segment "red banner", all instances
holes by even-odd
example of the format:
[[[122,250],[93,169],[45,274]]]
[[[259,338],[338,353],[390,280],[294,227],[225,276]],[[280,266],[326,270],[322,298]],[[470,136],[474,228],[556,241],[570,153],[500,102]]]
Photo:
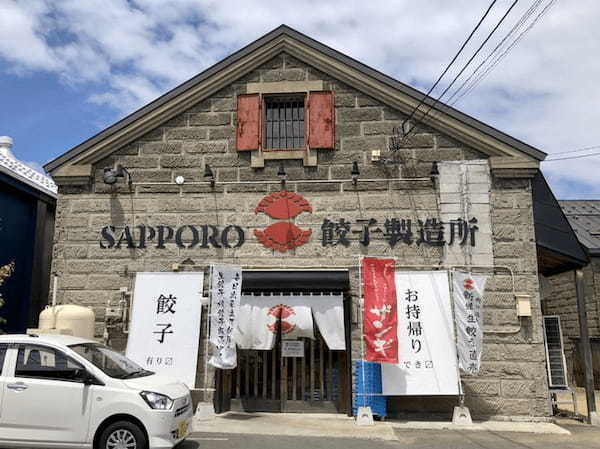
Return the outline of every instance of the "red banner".
[[[373,362],[398,364],[397,302],[395,280],[395,261],[387,259],[364,258],[362,265],[362,272],[364,291],[364,308],[363,312],[364,334],[366,349],[365,360]]]

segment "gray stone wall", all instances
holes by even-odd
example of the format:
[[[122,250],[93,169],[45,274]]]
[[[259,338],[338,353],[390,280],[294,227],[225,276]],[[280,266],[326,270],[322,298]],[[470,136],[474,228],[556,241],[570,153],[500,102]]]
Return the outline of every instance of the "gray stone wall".
[[[402,114],[286,55],[276,58],[240,80],[96,164],[94,182],[88,186],[60,186],[59,193],[53,267],[61,275],[58,295],[61,301],[94,307],[97,317],[97,336],[104,332],[104,309],[108,300],[118,301],[120,287],[131,287],[134,274],[139,271],[167,271],[188,258],[194,262],[184,269],[205,270],[211,262],[237,263],[247,268],[350,268],[353,305],[352,359],[360,358],[357,297],[359,293],[358,256],[395,256],[402,265],[439,265],[443,256],[441,249],[399,243],[393,250],[381,235],[375,236],[368,247],[360,247],[357,233],[351,233],[351,246],[322,247],[319,232],[323,219],[353,221],[374,217],[381,226],[386,218],[418,218],[439,217],[438,191],[429,179],[414,181],[385,181],[390,178],[428,176],[432,161],[486,158],[483,154],[426,128],[420,128],[406,140],[393,165],[370,162],[371,149],[386,150],[394,127],[401,124]],[[468,403],[474,416],[546,416],[549,412],[546,399],[546,384],[530,184],[528,179],[494,179],[491,194],[494,264],[508,266],[514,273],[518,291],[532,295],[533,318],[519,321],[515,313],[512,279],[506,268],[499,269],[489,281],[485,302],[485,353],[481,376],[464,379]],[[336,150],[319,150],[317,167],[302,167],[302,161],[284,161],[288,177],[287,189],[305,196],[313,208],[313,214],[302,213],[294,220],[297,226],[314,230],[310,242],[288,253],[273,252],[257,242],[252,233],[273,223],[266,215],[253,213],[257,203],[269,192],[280,190],[276,175],[279,162],[267,161],[264,169],[250,169],[250,154],[235,151],[236,95],[244,93],[247,82],[323,80],[326,88],[336,91]],[[179,249],[171,242],[162,250],[150,245],[145,249],[101,249],[99,243],[100,228],[109,225],[135,225],[238,224],[246,229],[247,242],[238,249],[206,248]],[[425,398],[421,401],[397,399],[390,400],[390,409],[397,414],[411,411],[448,412],[457,400]],[[131,192],[124,181],[112,187],[102,183],[102,169],[118,162],[130,170],[134,184]],[[362,178],[382,178],[376,182],[324,182],[336,179],[349,179],[352,162],[358,160]],[[202,181],[204,164],[210,164],[216,176],[216,188],[189,182]],[[109,330],[113,343],[122,348],[126,340],[115,325]],[[202,341],[197,385],[203,386],[204,345]],[[177,175],[185,176],[186,184],[179,186],[172,183]]]
[[[542,291],[542,309],[545,315],[556,315],[560,316],[569,382],[574,387],[575,359],[577,355],[576,339],[580,337],[580,332],[574,272],[571,271],[545,278],[544,287]],[[600,258],[592,258],[590,264],[583,269],[584,277],[584,290],[589,333],[590,337],[600,338]]]

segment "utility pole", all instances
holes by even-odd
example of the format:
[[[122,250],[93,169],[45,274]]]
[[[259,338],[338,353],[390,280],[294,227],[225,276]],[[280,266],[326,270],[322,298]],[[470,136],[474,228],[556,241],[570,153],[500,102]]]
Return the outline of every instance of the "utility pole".
[[[595,400],[594,381],[592,358],[587,318],[587,314],[585,298],[583,273],[582,269],[575,269],[575,278],[578,314],[580,329],[580,341],[584,364],[585,384],[588,414],[587,423],[600,426],[600,419],[597,413]]]

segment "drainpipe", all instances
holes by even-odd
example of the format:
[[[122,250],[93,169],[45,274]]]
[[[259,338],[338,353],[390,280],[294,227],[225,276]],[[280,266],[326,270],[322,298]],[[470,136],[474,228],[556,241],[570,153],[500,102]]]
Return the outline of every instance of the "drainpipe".
[[[600,425],[600,419],[597,413],[596,408],[594,385],[594,380],[591,348],[590,344],[584,288],[583,270],[579,269],[575,269],[575,279],[578,311],[580,330],[580,341],[583,354],[585,381],[586,398],[587,402],[588,414],[587,423],[594,425]]]

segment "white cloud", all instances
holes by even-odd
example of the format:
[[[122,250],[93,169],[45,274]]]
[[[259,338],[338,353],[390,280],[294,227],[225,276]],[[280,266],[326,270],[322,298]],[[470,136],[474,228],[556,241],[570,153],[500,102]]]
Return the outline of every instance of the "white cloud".
[[[426,2],[373,0],[369,2],[350,0],[344,2],[264,0],[260,1],[184,0],[63,0],[57,3],[46,0],[0,0],[0,59],[7,61],[12,71],[47,71],[59,74],[64,81],[89,90],[89,101],[110,105],[120,114],[131,112],[279,25],[284,23],[350,56],[423,90],[428,89],[487,7],[488,1],[456,0],[452,2],[432,0]],[[600,38],[600,8],[595,0],[580,0],[576,2],[558,1],[554,7],[477,89],[456,106],[463,111],[549,153],[600,144],[600,109],[596,106],[600,93],[600,60],[595,56]],[[543,163],[544,169],[560,196],[600,194],[596,173],[600,170],[600,157]],[[500,0],[475,40],[479,42],[512,1]],[[496,35],[502,37],[532,1],[519,3]],[[474,43],[465,49],[468,56],[476,48]]]

